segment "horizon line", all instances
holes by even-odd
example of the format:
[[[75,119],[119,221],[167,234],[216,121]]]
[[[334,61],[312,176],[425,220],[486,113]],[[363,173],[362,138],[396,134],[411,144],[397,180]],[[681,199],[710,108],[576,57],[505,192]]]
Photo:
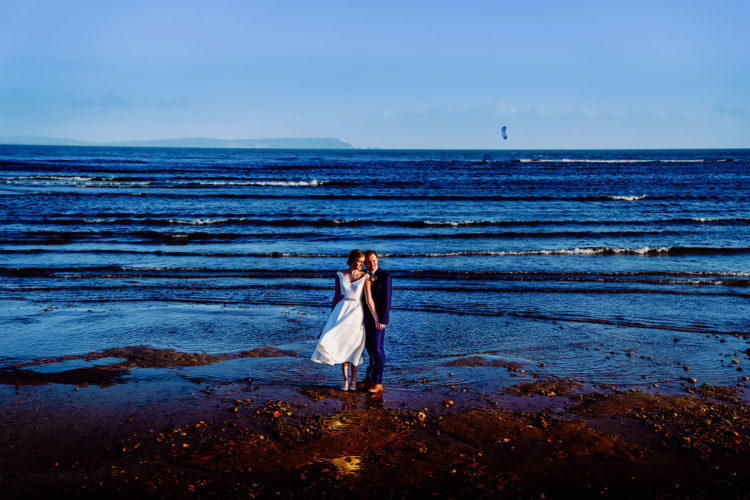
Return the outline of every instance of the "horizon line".
[[[241,150],[264,149],[337,150],[428,151],[695,151],[718,150],[748,150],[750,146],[742,147],[730,146],[708,147],[603,147],[597,146],[591,147],[557,148],[551,147],[529,148],[513,148],[508,146],[495,148],[487,147],[442,147],[438,148],[424,147],[385,147],[379,146],[359,147],[344,139],[329,137],[278,137],[243,139],[222,139],[198,136],[161,139],[140,139],[116,141],[91,141],[35,135],[25,135],[21,136],[0,136],[0,146],[85,147],[110,147],[133,148],[170,149],[234,149]],[[317,147],[304,145],[284,146],[274,146],[262,144],[264,142],[281,142],[284,141],[314,142],[329,143],[325,146]],[[213,141],[227,145],[160,145],[155,143],[167,143],[180,141]],[[233,144],[246,142],[246,146]],[[337,147],[336,142],[342,146]]]

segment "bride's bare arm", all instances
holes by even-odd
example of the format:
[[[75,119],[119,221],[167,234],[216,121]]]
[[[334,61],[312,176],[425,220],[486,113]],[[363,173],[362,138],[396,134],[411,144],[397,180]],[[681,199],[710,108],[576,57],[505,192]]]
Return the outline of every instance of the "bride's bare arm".
[[[374,302],[372,298],[371,289],[371,284],[368,277],[364,279],[366,279],[365,286],[365,295],[367,304],[370,311],[376,324],[380,322],[376,311]]]
[[[343,297],[341,293],[341,286],[339,274],[337,272],[335,279],[335,293],[332,304],[331,309],[333,309],[336,305]]]

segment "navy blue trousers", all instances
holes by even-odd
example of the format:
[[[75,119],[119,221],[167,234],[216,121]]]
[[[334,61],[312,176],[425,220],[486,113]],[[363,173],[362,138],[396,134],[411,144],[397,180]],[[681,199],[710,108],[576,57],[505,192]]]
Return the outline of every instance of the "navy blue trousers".
[[[375,384],[382,384],[382,380],[385,362],[384,339],[385,329],[381,330],[377,330],[374,325],[365,325],[366,332],[365,347],[367,351],[369,360],[365,380]]]

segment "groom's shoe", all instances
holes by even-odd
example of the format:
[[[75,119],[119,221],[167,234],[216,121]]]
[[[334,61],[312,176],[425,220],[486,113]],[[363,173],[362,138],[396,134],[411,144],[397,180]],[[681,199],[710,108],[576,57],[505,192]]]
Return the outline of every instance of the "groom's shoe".
[[[383,385],[381,384],[373,384],[368,390],[369,393],[374,394],[379,393],[383,391]]]
[[[372,383],[366,380],[361,381],[356,384],[357,389],[362,390],[369,390],[369,389],[372,385]]]

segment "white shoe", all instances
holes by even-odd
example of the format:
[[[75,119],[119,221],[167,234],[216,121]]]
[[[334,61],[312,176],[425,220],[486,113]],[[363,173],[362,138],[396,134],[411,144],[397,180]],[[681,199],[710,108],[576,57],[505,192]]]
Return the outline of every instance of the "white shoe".
[[[356,382],[351,382],[348,389],[350,391],[357,391],[357,387]]]
[[[344,382],[341,387],[342,392],[343,391],[347,391],[349,390],[349,386],[348,382]]]

